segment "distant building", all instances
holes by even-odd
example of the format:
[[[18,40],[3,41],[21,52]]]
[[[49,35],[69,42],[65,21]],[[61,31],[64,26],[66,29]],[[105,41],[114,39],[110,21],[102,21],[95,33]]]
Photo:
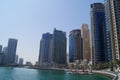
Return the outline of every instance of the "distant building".
[[[2,52],[6,54],[7,54],[7,47],[4,47]]]
[[[53,39],[52,50],[53,56],[52,54],[53,59],[52,57],[54,65],[65,65],[67,62],[66,58],[67,56],[66,50],[67,46],[66,33],[62,31],[58,30],[55,29],[53,35]]]
[[[42,38],[40,42],[40,46],[39,59],[39,63],[42,67],[42,64],[44,66],[49,64],[53,61],[51,59],[52,53],[51,55],[52,51],[51,53],[52,49],[51,51],[52,44],[51,46],[52,42],[52,34],[48,33],[46,33],[42,35]]]
[[[2,53],[4,53],[3,56],[3,64],[6,64],[7,60],[7,47],[4,47]]]
[[[67,52],[67,63],[69,66],[69,54]]]
[[[18,55],[15,55],[15,64],[18,64]]]
[[[90,41],[90,32],[88,26],[88,24],[82,24],[81,29],[81,34],[83,42],[83,60],[91,61],[92,60],[91,57],[92,59],[91,54]]]
[[[6,60],[7,58],[6,63],[6,64],[11,65],[9,64],[14,64],[15,62],[15,58],[17,46],[17,40],[15,39],[9,39],[8,44],[7,51]]]
[[[31,62],[27,61],[26,64],[28,66],[32,66],[33,64]]]
[[[4,53],[3,55],[2,49],[2,45],[0,45],[0,65],[4,64],[3,63]]]
[[[104,34],[105,30],[105,20],[104,5],[101,3],[95,3],[91,4],[91,39],[92,43],[91,41],[92,45],[91,44],[92,48],[92,63],[95,64],[103,62],[105,62],[105,32]]]
[[[4,63],[4,53],[0,52],[0,65],[3,65]]]
[[[35,66],[39,66],[39,62],[37,61],[36,60]]]
[[[0,45],[0,52],[2,52],[2,45]]]
[[[19,65],[23,65],[23,60],[24,62],[23,58],[20,58],[19,61]]]
[[[77,30],[73,30],[70,32],[69,39],[69,62],[75,62],[75,60],[83,60],[83,47],[81,34],[81,30],[79,29],[75,29]]]

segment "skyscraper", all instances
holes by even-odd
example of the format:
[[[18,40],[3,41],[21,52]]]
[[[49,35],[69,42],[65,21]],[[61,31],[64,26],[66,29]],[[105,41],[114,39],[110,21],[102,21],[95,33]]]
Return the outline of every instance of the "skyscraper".
[[[9,39],[8,44],[7,51],[6,60],[6,64],[11,65],[9,64],[14,64],[15,62],[15,58],[17,46],[17,40],[15,39]]]
[[[104,5],[101,3],[94,3],[92,4],[91,5],[91,39],[92,43],[91,41],[92,45],[91,44],[92,48],[92,63],[94,64],[102,62],[106,61],[105,60],[105,49],[104,51],[105,47],[105,43],[104,45],[105,41],[104,43],[105,39],[104,40],[105,36],[105,20],[104,15],[105,17],[104,10]]]
[[[42,35],[42,38],[40,42],[40,48],[39,57],[39,61],[40,65],[47,65],[51,63],[52,61],[51,62],[52,52],[51,53],[52,49],[51,51],[52,43],[52,34],[48,33],[46,33]]]
[[[52,44],[53,47],[52,48],[53,52],[52,50],[53,54],[53,63],[56,65],[62,64],[66,64],[67,62],[66,57],[67,55],[66,50],[67,44],[66,37],[66,33],[62,31],[58,30],[55,29],[53,35],[53,46]]]
[[[69,62],[75,62],[75,60],[83,60],[83,49],[82,45],[83,47],[81,35],[81,30],[79,29],[76,30],[72,30],[70,33],[69,38]]]
[[[91,61],[91,54],[90,41],[90,32],[88,28],[88,25],[86,24],[82,24],[81,29],[81,34],[83,42],[83,60]]]
[[[109,56],[108,57],[109,61],[116,60],[116,59],[120,59],[120,0],[105,0],[105,16],[106,24],[107,38],[107,43],[108,47],[107,45],[108,54]]]

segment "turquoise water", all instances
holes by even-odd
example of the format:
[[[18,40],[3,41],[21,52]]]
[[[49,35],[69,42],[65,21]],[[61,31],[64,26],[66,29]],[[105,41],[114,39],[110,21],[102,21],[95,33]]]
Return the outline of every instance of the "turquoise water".
[[[109,78],[98,75],[81,75],[69,74],[63,71],[57,71],[53,70],[55,71],[49,70],[40,70],[32,69],[18,68],[10,68],[0,67],[0,80],[112,80]]]

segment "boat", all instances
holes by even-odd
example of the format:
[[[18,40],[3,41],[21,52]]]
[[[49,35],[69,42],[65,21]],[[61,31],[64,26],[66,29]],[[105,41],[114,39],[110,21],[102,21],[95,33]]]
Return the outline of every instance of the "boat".
[[[87,74],[92,74],[92,73],[88,71],[84,71],[84,73],[82,70],[78,70],[72,69],[73,70],[67,69],[63,71],[67,72],[65,73],[72,74],[84,74],[82,75]]]

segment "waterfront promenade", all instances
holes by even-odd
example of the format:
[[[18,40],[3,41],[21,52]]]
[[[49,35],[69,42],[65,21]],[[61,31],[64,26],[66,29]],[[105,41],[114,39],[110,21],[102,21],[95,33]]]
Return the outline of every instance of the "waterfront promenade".
[[[118,80],[120,80],[120,73],[118,73]]]
[[[120,80],[120,73],[111,71],[103,70],[92,70],[92,73],[98,74],[112,78],[114,78],[111,80]],[[50,70],[57,70],[68,71],[72,71],[70,69],[66,69],[56,68],[50,68]],[[79,71],[81,71],[80,69],[77,73],[79,74],[80,73],[81,74]],[[36,69],[38,69],[37,67]],[[49,70],[49,69],[48,68],[48,70]]]
[[[113,80],[120,80],[120,73],[118,76],[118,73],[110,71],[108,71],[100,70],[102,71],[96,70],[91,71],[96,74],[99,74],[107,76],[113,78]]]

